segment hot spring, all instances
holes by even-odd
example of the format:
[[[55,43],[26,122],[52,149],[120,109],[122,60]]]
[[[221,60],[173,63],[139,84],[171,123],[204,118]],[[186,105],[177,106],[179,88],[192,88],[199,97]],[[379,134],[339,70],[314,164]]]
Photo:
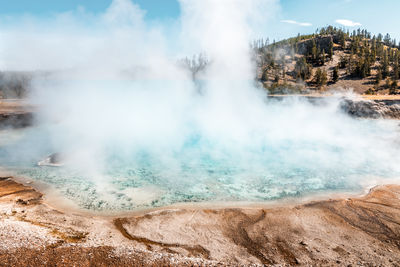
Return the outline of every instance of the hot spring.
[[[179,109],[172,111],[156,101],[151,107],[138,105],[140,96],[138,102],[120,101],[121,105],[108,109],[106,103],[122,99],[97,99],[97,104],[83,110],[77,108],[59,105],[60,114],[52,114],[51,118],[32,128],[0,131],[0,164],[17,174],[46,184],[84,209],[95,211],[125,211],[158,207],[185,202],[259,202],[333,192],[360,192],[362,188],[384,179],[400,181],[399,132],[399,122],[391,120],[352,119],[338,108],[339,98],[332,98],[312,103],[304,98],[289,97],[285,100],[266,100],[247,107],[236,106],[217,109],[215,105],[208,105],[213,101],[197,102],[198,106],[185,107],[186,112],[168,102],[168,107]],[[66,164],[62,167],[37,166],[37,162],[55,151],[64,154]]]
[[[258,202],[332,192],[356,192],[382,179],[400,181],[399,131],[399,121],[353,119],[339,109],[340,97],[331,97],[312,103],[304,98],[289,97],[279,101],[268,99],[266,92],[255,83],[257,55],[249,44],[256,38],[265,35],[269,17],[276,13],[277,1],[180,1],[181,15],[170,23],[150,22],[145,19],[145,11],[130,0],[114,0],[104,12],[92,14],[80,9],[44,19],[40,17],[10,21],[1,32],[1,70],[29,71],[34,77],[26,100],[36,108],[36,125],[30,128],[0,131],[0,165],[20,175],[48,185],[51,189],[68,198],[81,208],[96,211],[124,211],[159,207],[185,202]],[[37,163],[53,153],[61,153],[64,167],[37,166]],[[205,52],[208,60],[183,66],[178,62],[181,57]]]

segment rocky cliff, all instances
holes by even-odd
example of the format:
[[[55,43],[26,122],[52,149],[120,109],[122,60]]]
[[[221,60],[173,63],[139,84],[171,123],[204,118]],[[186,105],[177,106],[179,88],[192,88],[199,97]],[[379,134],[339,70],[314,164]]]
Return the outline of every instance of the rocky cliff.
[[[340,104],[340,108],[345,112],[355,117],[364,118],[368,118],[377,119],[381,118],[390,119],[400,119],[400,105],[394,101],[386,103],[382,101],[364,100],[354,100],[346,98],[343,98]]]

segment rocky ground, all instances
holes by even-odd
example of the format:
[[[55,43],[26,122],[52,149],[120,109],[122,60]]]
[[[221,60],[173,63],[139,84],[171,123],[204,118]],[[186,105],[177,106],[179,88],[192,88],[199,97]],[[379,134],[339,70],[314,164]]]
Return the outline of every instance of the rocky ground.
[[[364,99],[355,100],[353,99],[343,98],[340,103],[340,106],[342,110],[352,116],[362,118],[367,118],[378,119],[382,118],[389,119],[400,119],[400,101],[391,100],[381,101],[380,100],[376,101]]]
[[[1,177],[0,185],[0,266],[179,266],[241,266],[245,265],[312,266],[400,266],[400,186],[396,185],[379,186],[372,189],[368,195],[364,197],[318,201],[290,206],[276,207],[210,208],[171,208],[118,217],[92,216],[60,211],[48,205],[41,194],[30,186],[17,183],[12,177]]]

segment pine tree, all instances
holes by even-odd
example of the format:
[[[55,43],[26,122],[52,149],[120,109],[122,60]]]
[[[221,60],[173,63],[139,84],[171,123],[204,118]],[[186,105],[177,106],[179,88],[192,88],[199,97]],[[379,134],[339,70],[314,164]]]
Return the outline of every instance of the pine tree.
[[[333,49],[334,43],[333,45],[333,40],[334,39],[330,38],[329,47],[328,53],[328,57],[329,57],[331,61],[333,57]]]
[[[364,60],[364,58],[359,58],[355,68],[352,74],[354,76],[362,79],[365,78],[370,70],[369,69],[369,64],[367,60]]]
[[[321,85],[322,77],[322,72],[320,68],[319,67],[316,71],[315,75],[314,80],[318,87],[319,86]]]
[[[385,88],[389,89],[391,87],[392,83],[390,79],[388,77],[385,81]]]
[[[384,78],[388,77],[389,73],[389,65],[388,54],[386,50],[384,52],[382,66],[381,64],[382,77]]]
[[[398,80],[399,78],[399,64],[400,63],[396,62],[393,67],[393,78],[394,80]]]
[[[342,33],[341,32],[339,40],[339,44],[340,44],[342,49],[344,50],[346,49],[345,40],[345,35],[346,34]]]
[[[375,84],[378,85],[379,85],[382,80],[382,74],[380,70],[378,70],[375,80]]]
[[[393,80],[391,84],[391,89],[395,90],[396,89],[398,85],[396,80]]]
[[[279,83],[279,81],[280,79],[278,74],[276,74],[274,80],[275,83]]]
[[[311,68],[309,64],[308,65],[304,57],[300,57],[296,62],[295,69],[296,79],[300,79],[305,80],[310,78],[311,74]]]
[[[365,61],[364,67],[366,72],[366,76],[370,76],[371,74],[371,66],[369,58],[367,57]]]
[[[323,70],[323,71],[319,68],[318,68],[315,75],[315,83],[320,87],[326,84],[328,79],[327,77],[327,73],[326,70]]]
[[[347,68],[347,74],[350,74],[348,75],[352,74],[353,70],[353,56],[352,54],[348,57]]]
[[[385,44],[385,45],[390,46],[391,38],[389,33],[387,33],[384,38],[383,41]]]
[[[346,68],[347,63],[347,59],[343,56],[341,56],[340,59],[339,64],[339,68],[344,69],[342,68]]]
[[[328,80],[327,74],[326,70],[323,70],[322,72],[321,81],[321,85],[326,85]]]
[[[382,42],[383,36],[380,32],[377,37],[377,41],[380,42]]]
[[[312,41],[312,44],[311,53],[313,61],[315,61],[317,57],[317,51],[318,53],[317,48],[317,46],[314,38]]]
[[[332,79],[333,83],[336,83],[338,81],[339,77],[339,66],[336,66],[333,71],[332,75]]]
[[[298,34],[295,41],[296,43],[300,41],[301,39],[301,35],[299,32]]]
[[[373,60],[374,62],[376,59],[376,44],[375,35],[373,41],[372,39],[371,48],[371,52]]]
[[[398,80],[399,78],[399,52],[397,51],[394,56],[393,74],[393,78],[394,80]]]

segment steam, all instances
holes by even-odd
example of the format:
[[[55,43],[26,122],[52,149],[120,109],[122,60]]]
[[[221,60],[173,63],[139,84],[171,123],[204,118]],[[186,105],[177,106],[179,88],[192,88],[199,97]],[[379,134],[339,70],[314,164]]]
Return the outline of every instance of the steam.
[[[109,165],[128,166],[132,169],[153,168],[158,183],[167,188],[175,187],[190,190],[187,184],[221,182],[224,177],[209,173],[209,169],[228,172],[242,184],[250,185],[262,176],[271,184],[278,183],[282,176],[281,185],[317,189],[333,188],[341,183],[369,183],[377,176],[397,177],[400,171],[397,139],[398,135],[397,125],[390,121],[361,121],[350,118],[338,111],[338,98],[327,100],[318,105],[296,98],[280,101],[268,101],[265,92],[255,86],[254,79],[255,68],[251,60],[250,41],[265,25],[266,17],[278,9],[277,1],[245,0],[181,0],[182,17],[168,26],[144,21],[145,11],[129,0],[115,0],[103,14],[91,14],[81,9],[46,19],[30,18],[1,30],[0,65],[2,69],[41,71],[35,80],[30,101],[39,107],[39,123],[50,150],[62,152],[69,167],[79,172],[106,191],[116,178],[109,171]],[[190,73],[175,62],[183,54],[205,52],[211,61],[197,81],[193,81]],[[269,188],[265,181],[262,186]]]

